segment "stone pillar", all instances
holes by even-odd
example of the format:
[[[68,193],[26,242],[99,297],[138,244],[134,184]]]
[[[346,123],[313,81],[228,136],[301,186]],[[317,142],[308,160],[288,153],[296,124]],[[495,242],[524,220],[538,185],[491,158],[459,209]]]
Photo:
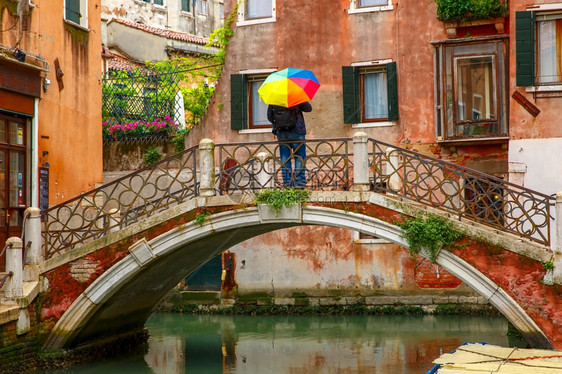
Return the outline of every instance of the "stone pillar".
[[[386,167],[386,175],[389,176],[387,188],[393,191],[398,191],[402,189],[402,184],[400,176],[398,173],[399,167],[399,156],[397,150],[391,147],[386,149],[386,154],[388,161]]]
[[[265,152],[261,152],[256,155],[257,162],[254,167],[256,172],[255,177],[258,184],[260,188],[267,188],[272,187],[273,177],[270,173],[268,158],[269,154]]]
[[[199,143],[199,149],[200,187],[199,192],[201,196],[209,197],[215,195],[215,175],[214,152],[214,142],[210,139],[202,139]]]
[[[555,241],[553,249],[554,254],[553,263],[554,263],[553,278],[554,282],[562,285],[562,192],[558,192],[556,195],[555,212],[555,220],[554,222],[555,226],[553,229],[555,237]]]
[[[21,238],[11,237],[6,242],[7,247],[6,250],[6,273],[12,273],[12,275],[7,281],[5,295],[8,298],[17,298],[23,296],[23,268],[22,253],[23,247]]]
[[[352,190],[358,192],[370,190],[369,177],[369,167],[368,144],[368,137],[366,133],[362,132],[356,132],[353,137],[354,166],[354,170]]]
[[[40,208],[30,207],[25,210],[24,216],[27,215],[24,230],[24,237],[25,243],[23,243],[25,249],[30,241],[31,243],[26,256],[26,264],[38,264],[43,260],[42,251],[42,242],[41,227]]]
[[[116,232],[120,230],[120,225],[119,225],[121,217],[120,211],[116,208],[111,208],[108,213],[109,225],[109,232],[112,233]]]

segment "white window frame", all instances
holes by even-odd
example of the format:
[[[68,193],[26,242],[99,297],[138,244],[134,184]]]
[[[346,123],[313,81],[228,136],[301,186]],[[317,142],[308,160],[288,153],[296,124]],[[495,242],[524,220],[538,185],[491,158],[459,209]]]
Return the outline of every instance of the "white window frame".
[[[271,17],[252,19],[246,19],[246,13],[245,15],[246,5],[246,0],[241,0],[238,8],[237,21],[237,26],[243,26],[261,24],[275,22],[276,20],[276,0],[270,0],[272,4],[272,13]],[[256,0],[259,1],[267,1],[265,0]]]
[[[209,5],[207,0],[197,0],[196,10],[198,15],[205,16],[209,15],[208,14],[208,7]]]
[[[65,21],[66,22],[79,26],[79,27],[89,31],[88,24],[88,0],[80,0],[80,13],[82,16],[80,20],[80,23],[76,23],[73,21],[66,18],[66,0],[64,2],[64,4],[63,17]]]
[[[370,12],[389,11],[394,9],[392,2],[392,0],[387,0],[387,5],[370,6],[362,7],[360,5],[360,0],[350,0],[350,6],[348,10],[348,14],[366,13]]]
[[[384,127],[392,126],[396,125],[397,121],[377,121],[375,122],[361,122],[356,124],[352,124],[352,128],[355,129],[367,128]],[[381,65],[385,65],[394,61],[391,59],[382,59],[380,60],[367,61],[357,62],[351,63],[351,66],[361,67],[365,67]]]

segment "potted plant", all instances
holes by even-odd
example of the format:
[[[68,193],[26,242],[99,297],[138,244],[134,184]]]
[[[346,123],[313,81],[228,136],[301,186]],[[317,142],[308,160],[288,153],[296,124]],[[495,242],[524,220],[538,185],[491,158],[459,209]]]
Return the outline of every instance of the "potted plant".
[[[456,27],[475,26],[489,24],[494,24],[498,33],[504,33],[504,18],[508,13],[508,5],[501,0],[435,0],[437,5],[437,19],[444,22],[447,30],[448,37],[456,37]]]

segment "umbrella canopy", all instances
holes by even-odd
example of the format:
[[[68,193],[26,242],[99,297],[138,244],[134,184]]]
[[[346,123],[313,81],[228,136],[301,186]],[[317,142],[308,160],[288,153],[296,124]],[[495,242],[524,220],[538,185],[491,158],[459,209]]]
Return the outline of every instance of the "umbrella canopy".
[[[311,100],[320,86],[319,82],[311,71],[302,69],[291,68],[287,68],[270,74],[258,90],[259,95],[266,104],[271,105],[276,105],[285,107],[289,107],[303,103]]]

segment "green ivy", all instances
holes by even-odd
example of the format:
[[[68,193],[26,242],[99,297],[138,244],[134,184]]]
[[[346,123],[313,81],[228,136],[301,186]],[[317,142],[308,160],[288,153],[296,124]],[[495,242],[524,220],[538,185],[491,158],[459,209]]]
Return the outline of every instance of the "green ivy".
[[[553,270],[555,266],[554,265],[553,261],[545,261],[547,262],[543,263],[543,268],[546,270]]]
[[[256,197],[256,204],[267,204],[276,216],[278,216],[283,207],[290,207],[295,204],[300,204],[306,202],[310,195],[310,191],[307,190],[288,188],[282,189],[274,189],[264,190],[258,193]]]
[[[156,147],[149,147],[151,148],[147,148],[145,152],[144,159],[146,165],[150,165],[155,163],[161,159],[162,155],[158,150]]]
[[[195,218],[195,222],[201,226],[202,226],[204,222],[207,218],[211,216],[212,215],[208,212],[201,212],[203,213],[199,213]]]
[[[430,255],[430,261],[434,263],[436,261],[439,250],[443,247],[450,247],[454,244],[456,240],[461,239],[464,235],[463,233],[454,229],[446,219],[442,217],[434,215],[430,215],[425,219],[422,217],[417,217],[414,219],[408,219],[398,224],[405,232],[405,237],[409,245],[409,252],[413,259],[422,249],[426,249]]]
[[[508,5],[506,1],[505,5],[501,0],[435,0],[437,7],[437,19],[442,21],[449,20],[460,20],[464,21],[468,20],[483,19],[498,17],[505,17],[508,13]]]
[[[173,137],[172,141],[174,145],[174,151],[177,153],[181,152],[186,149],[185,148],[185,135],[186,135],[188,131],[187,129],[182,129],[184,130],[178,130],[178,131]]]

